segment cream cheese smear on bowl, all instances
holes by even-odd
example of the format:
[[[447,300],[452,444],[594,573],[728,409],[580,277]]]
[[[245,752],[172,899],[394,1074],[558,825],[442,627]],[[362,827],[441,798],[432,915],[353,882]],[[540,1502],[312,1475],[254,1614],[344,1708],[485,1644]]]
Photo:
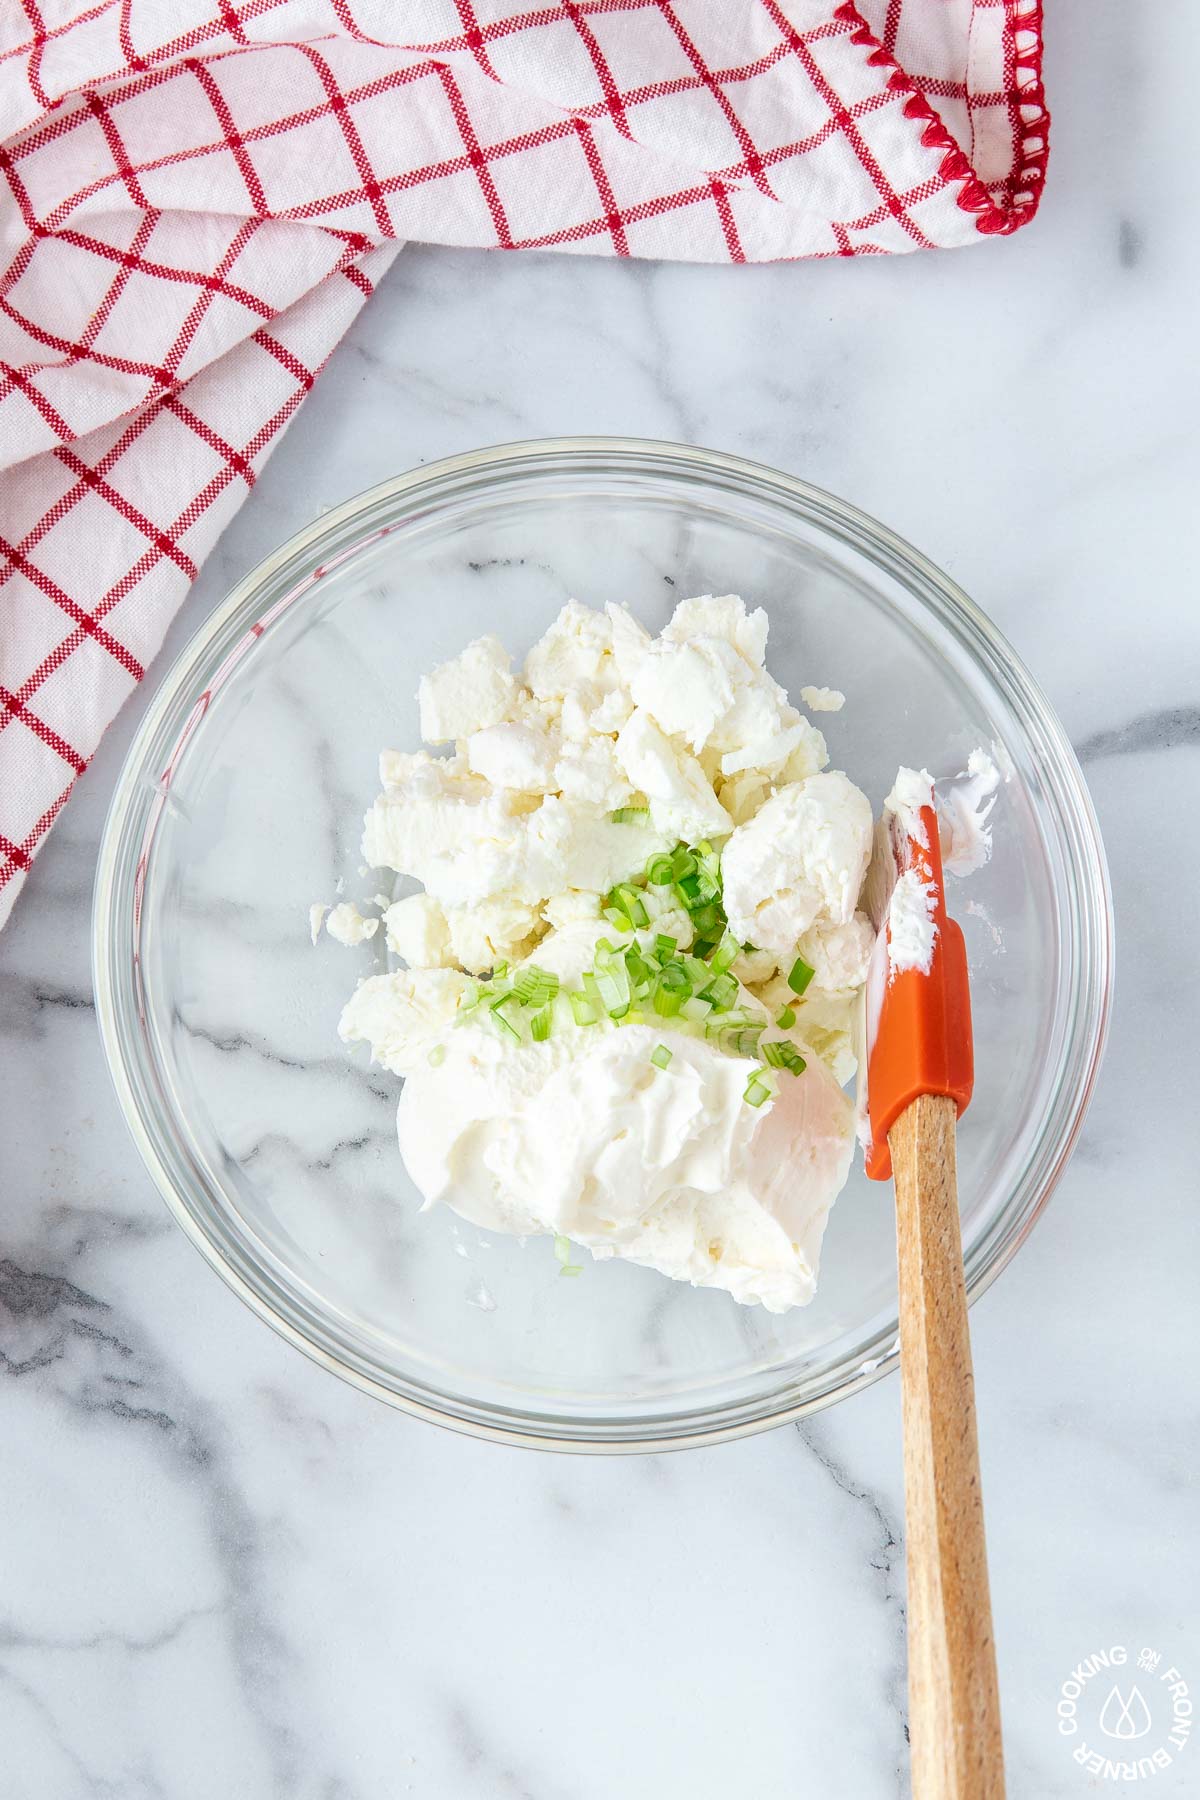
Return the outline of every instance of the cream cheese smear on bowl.
[[[863,897],[877,834],[869,800],[844,774],[829,769],[825,740],[765,669],[768,617],[732,595],[684,600],[656,639],[623,607],[567,604],[516,671],[498,638],[481,637],[420,681],[421,751],[381,753],[381,792],[364,819],[363,861],[420,883],[422,891],[386,905],[377,895],[389,952],[406,966],[361,980],[343,1010],[339,1034],[403,1079],[397,1119],[401,1155],[428,1208],[443,1202],[480,1227],[517,1235],[552,1234],[566,1274],[574,1245],[781,1312],[813,1298],[824,1225],[855,1151],[855,1105],[845,1090],[861,1060],[862,998],[877,933]],[[970,867],[987,858],[994,769],[981,752],[942,817]],[[346,902],[330,910],[325,929],[345,945],[365,942],[377,925]],[[806,686],[800,696],[816,714],[841,708],[836,690]]]

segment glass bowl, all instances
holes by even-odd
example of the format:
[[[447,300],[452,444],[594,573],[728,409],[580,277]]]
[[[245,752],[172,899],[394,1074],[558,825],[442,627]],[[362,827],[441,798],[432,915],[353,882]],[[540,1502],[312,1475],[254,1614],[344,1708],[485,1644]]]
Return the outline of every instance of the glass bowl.
[[[95,886],[95,989],[105,1049],[124,1115],[156,1183],[192,1242],[252,1308],[317,1361],[373,1394],[426,1418],[480,1435],[564,1450],[659,1448],[716,1441],[777,1424],[854,1392],[895,1362],[897,1310],[892,1192],[855,1169],[829,1220],[816,1301],[781,1317],[611,1261],[561,1281],[550,1240],[490,1237],[440,1209],[422,1216],[394,1140],[397,1081],[339,1044],[336,1019],[357,977],[387,965],[379,939],[352,951],[308,937],[309,903],[373,895],[381,879],[360,867],[361,814],[376,793],[379,749],[416,747],[418,675],[488,630],[521,657],[566,599],[625,601],[654,630],[685,594],[736,591],[770,613],[769,668],[793,693],[809,682],[845,690],[845,711],[821,718],[833,758],[879,805],[901,760],[953,773],[976,745],[990,746],[1008,777],[996,809],[994,859],[950,898],[967,932],[973,981],[978,1086],[960,1130],[959,1171],[968,1289],[978,1296],[1022,1243],[1061,1174],[1084,1115],[1102,1050],[1110,992],[1111,912],[1102,846],[1082,776],[1055,715],[1011,649],[969,599],[921,555],[851,506],[786,475],[720,453],[621,439],[572,439],[490,448],[409,472],[332,511],[278,550],[236,588],[169,670],[128,754],[107,821]]]

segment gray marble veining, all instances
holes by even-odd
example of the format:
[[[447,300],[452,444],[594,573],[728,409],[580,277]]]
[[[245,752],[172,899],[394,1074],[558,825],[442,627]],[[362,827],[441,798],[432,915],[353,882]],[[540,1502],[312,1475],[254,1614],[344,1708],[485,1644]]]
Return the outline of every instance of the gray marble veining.
[[[1142,1784],[1092,1778],[1073,1761],[1054,1709],[1073,1665],[1100,1645],[1152,1646],[1200,1686],[1197,1557],[1197,1132],[1193,1066],[1200,974],[1189,901],[1200,879],[1200,625],[1188,525],[1200,470],[1194,332],[1200,241],[1190,228],[1200,24],[1188,0],[1137,10],[1101,0],[1051,11],[1048,86],[1056,110],[1050,192],[1037,224],[1013,240],[944,256],[733,271],[407,249],[337,355],[214,554],[170,636],[176,650],[233,581],[319,511],[401,468],[488,441],[575,431],[674,437],[740,451],[795,471],[886,519],[958,578],[1012,639],[1058,707],[1085,763],[1110,853],[1119,929],[1118,1007],[1102,1085],[1068,1176],[1027,1246],[973,1314],[1010,1791],[1018,1800],[1200,1791],[1200,1743]],[[310,1365],[251,1317],[193,1253],[154,1194],[116,1112],[97,1040],[87,960],[90,877],[105,806],[146,693],[115,724],[36,866],[0,944],[0,1443],[0,1788],[5,1800],[508,1800],[725,1800],[890,1800],[906,1791],[899,1390],[889,1381],[799,1428],[687,1456],[575,1461],[475,1445],[385,1411]],[[390,1148],[389,1088],[361,1070],[336,1158],[378,1158]],[[187,1028],[212,1034],[212,1054],[259,1064],[280,1053],[197,1011]],[[350,802],[317,780],[320,829],[336,835]],[[236,942],[237,909],[223,902],[219,924]]]

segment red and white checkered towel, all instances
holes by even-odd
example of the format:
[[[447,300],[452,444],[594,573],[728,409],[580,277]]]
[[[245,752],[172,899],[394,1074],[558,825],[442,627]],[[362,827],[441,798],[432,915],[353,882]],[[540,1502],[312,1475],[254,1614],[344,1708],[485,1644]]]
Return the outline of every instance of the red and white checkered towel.
[[[959,245],[1015,230],[1036,211],[1049,147],[1041,77],[1041,0],[526,0],[4,0],[0,7],[0,813],[0,919],[102,732],[159,647],[172,612],[314,378],[403,240],[720,262],[877,253]]]

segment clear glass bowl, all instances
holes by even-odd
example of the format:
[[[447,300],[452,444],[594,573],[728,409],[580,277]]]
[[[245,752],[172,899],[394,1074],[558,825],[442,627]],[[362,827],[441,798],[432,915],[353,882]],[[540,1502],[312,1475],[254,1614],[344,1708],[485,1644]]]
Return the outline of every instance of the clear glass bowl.
[[[1009,777],[996,810],[994,859],[950,900],[966,928],[973,978],[978,1087],[960,1131],[960,1180],[968,1287],[977,1296],[1023,1242],[1061,1173],[1081,1123],[1101,1056],[1110,992],[1111,912],[1102,847],[1083,779],[1058,721],[1018,659],[977,608],[925,558],[852,507],[793,478],[729,456],[666,444],[584,438],[484,449],[405,474],[328,514],[275,553],[233,591],[167,674],[129,753],[107,821],[95,889],[94,960],[99,1019],[117,1094],[143,1157],[180,1225],[239,1295],[292,1343],[365,1390],[427,1418],[480,1435],[562,1449],[628,1449],[712,1442],[776,1424],[851,1393],[893,1365],[897,1327],[892,1193],[855,1169],[831,1216],[815,1303],[780,1318],[612,1261],[561,1281],[549,1241],[490,1238],[443,1209],[423,1216],[394,1144],[395,1080],[339,1045],[336,1018],[356,978],[386,964],[378,942],[352,952],[308,938],[309,903],[376,892],[378,879],[360,871],[360,817],[375,792],[379,748],[417,746],[417,677],[487,629],[521,656],[566,598],[625,601],[655,630],[684,594],[735,591],[770,612],[770,669],[792,691],[809,682],[844,689],[846,710],[822,719],[833,758],[879,805],[901,760],[952,772],[976,745],[995,745]]]

